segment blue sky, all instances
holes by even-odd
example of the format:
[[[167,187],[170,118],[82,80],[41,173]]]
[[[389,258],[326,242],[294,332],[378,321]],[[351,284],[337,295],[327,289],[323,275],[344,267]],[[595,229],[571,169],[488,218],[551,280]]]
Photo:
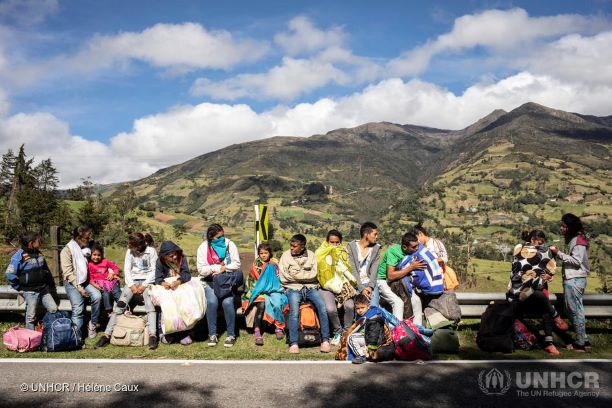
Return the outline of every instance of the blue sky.
[[[4,151],[25,142],[27,151],[39,158],[51,157],[59,169],[62,186],[76,185],[83,176],[104,183],[142,178],[158,169],[234,143],[280,135],[305,136],[374,121],[387,121],[453,129],[463,128],[498,108],[509,110],[530,100],[558,109],[603,116],[612,115],[612,1],[449,1],[431,2],[381,1],[123,1],[1,0],[0,5],[0,148]]]

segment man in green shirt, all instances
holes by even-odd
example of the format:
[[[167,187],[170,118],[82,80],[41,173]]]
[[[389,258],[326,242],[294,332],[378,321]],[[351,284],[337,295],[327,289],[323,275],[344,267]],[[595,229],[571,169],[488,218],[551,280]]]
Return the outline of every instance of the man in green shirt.
[[[401,279],[413,270],[423,268],[427,266],[423,261],[415,260],[402,270],[397,270],[397,266],[406,255],[415,251],[414,245],[418,248],[418,241],[413,242],[409,239],[413,234],[404,234],[401,244],[396,244],[389,247],[382,257],[379,267],[377,277],[377,283],[380,293],[380,297],[392,306],[392,314],[401,321],[404,319],[403,313],[404,307],[404,301],[392,291],[387,281],[388,277],[394,280]]]

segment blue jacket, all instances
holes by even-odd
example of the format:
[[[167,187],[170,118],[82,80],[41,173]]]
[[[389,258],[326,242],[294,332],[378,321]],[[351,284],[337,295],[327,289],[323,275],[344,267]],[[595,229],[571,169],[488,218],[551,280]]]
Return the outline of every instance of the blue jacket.
[[[55,288],[55,282],[44,257],[39,251],[27,251],[22,248],[17,251],[12,257],[6,270],[5,274],[12,288],[19,291],[37,291],[46,287]]]

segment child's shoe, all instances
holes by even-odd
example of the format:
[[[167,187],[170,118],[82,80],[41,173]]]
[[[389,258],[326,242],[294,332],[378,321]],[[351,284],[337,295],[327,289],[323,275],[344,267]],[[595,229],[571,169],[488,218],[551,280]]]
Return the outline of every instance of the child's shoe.
[[[275,330],[276,339],[278,340],[282,340],[284,336],[284,332],[281,328],[277,327]]]
[[[585,345],[581,345],[575,342],[566,346],[568,350],[572,350],[578,353],[586,353],[587,351],[586,347]]]
[[[352,364],[362,364],[366,362],[366,358],[362,356],[356,356],[351,360]]]
[[[255,337],[255,345],[259,346],[263,346],[264,344],[262,335],[259,329],[255,329],[254,335]]]

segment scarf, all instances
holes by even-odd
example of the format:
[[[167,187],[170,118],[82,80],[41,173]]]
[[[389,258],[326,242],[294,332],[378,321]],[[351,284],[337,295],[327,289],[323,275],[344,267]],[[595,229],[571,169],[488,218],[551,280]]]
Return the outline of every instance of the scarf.
[[[225,237],[219,237],[221,238],[211,240],[209,244],[209,258],[211,257],[210,250],[212,248],[215,254],[212,256],[212,259],[215,264],[219,264],[225,259],[227,251],[227,246],[225,242]],[[218,261],[215,261],[214,255],[216,255]],[[209,260],[209,264],[213,264]]]
[[[87,260],[84,255],[83,250],[73,238],[67,245],[71,253],[73,266],[77,280],[77,284],[79,285],[83,283],[87,280],[88,274],[88,264]]]

